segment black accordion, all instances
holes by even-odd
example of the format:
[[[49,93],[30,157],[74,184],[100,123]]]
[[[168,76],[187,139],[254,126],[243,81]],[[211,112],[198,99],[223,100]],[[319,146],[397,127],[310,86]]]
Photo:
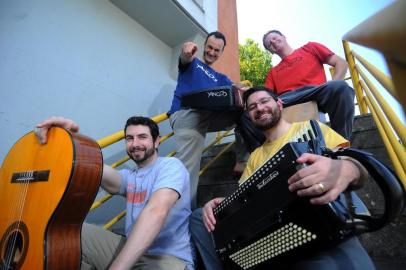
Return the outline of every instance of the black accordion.
[[[213,211],[216,218],[216,227],[212,234],[216,250],[226,269],[269,269],[273,266],[287,265],[294,260],[298,260],[323,247],[335,244],[352,236],[368,231],[376,230],[387,224],[402,212],[404,201],[404,194],[402,186],[396,176],[381,163],[368,154],[354,149],[347,149],[333,155],[346,155],[357,159],[364,165],[382,189],[385,195],[385,213],[378,218],[372,217],[358,196],[353,192],[342,193],[338,199],[326,205],[313,205],[305,198],[299,197],[288,190],[287,179],[303,166],[295,162],[303,152],[317,153],[312,141],[300,143],[288,143],[269,159],[232,194],[219,204]]]
[[[234,86],[224,86],[196,91],[189,94],[183,95],[181,98],[181,107],[186,108],[192,108],[206,110],[243,110],[242,93],[238,87]]]

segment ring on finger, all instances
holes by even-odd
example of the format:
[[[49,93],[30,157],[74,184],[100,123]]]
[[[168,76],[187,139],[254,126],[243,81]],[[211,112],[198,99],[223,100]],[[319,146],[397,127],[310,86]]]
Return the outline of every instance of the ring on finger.
[[[326,191],[326,189],[322,182],[319,182],[317,185],[321,193],[325,193]]]

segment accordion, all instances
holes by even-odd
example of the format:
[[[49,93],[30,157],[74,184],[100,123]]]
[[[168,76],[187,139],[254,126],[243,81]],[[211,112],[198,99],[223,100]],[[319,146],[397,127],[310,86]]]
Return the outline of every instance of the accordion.
[[[242,91],[238,87],[234,86],[223,86],[215,88],[205,89],[181,96],[181,107],[188,108],[192,108],[206,110],[243,110]]]
[[[378,229],[387,224],[402,212],[404,201],[403,189],[398,179],[382,164],[374,159],[365,168],[373,170],[371,175],[383,181],[388,180],[387,184],[392,185],[391,190],[385,190],[385,213],[382,217],[376,218],[372,217],[367,209],[357,195],[353,192],[342,193],[338,199],[326,205],[311,205],[308,199],[299,197],[288,190],[287,179],[303,166],[296,163],[296,159],[304,152],[316,153],[311,142],[304,143],[288,143],[268,160],[231,195],[224,200],[213,210],[216,220],[216,228],[212,234],[216,250],[226,269],[269,269],[273,266],[278,267],[304,257],[322,247],[335,244],[350,236]],[[363,158],[367,156],[363,153],[359,160],[365,166]],[[382,180],[382,176],[391,178]]]

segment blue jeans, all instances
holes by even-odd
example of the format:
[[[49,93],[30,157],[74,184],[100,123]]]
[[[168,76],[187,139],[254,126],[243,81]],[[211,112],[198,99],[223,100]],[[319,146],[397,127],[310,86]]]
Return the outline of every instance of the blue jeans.
[[[189,224],[193,243],[197,249],[207,270],[213,270],[222,269],[222,265],[220,259],[219,259],[215,250],[213,241],[211,235],[207,230],[204,225],[202,217],[202,208],[197,208],[199,209],[194,210],[191,215],[189,220]]]
[[[369,256],[356,237],[352,237],[336,246],[317,253],[306,259],[297,262],[287,269],[302,270],[371,270],[375,269],[374,265]],[[202,258],[204,264],[207,270],[212,270],[223,269],[220,260],[217,256],[211,236],[204,226],[202,216],[202,208],[194,210],[190,218],[190,229],[193,241]]]

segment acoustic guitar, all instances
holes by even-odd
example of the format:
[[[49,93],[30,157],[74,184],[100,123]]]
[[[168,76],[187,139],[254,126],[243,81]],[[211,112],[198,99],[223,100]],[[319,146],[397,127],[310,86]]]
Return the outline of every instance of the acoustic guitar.
[[[73,134],[61,128],[54,127],[48,131],[48,143],[41,145],[33,132],[28,133],[17,141],[4,160],[0,172],[0,270],[25,269],[33,270],[42,269],[79,269],[81,257],[80,234],[82,224],[97,193],[101,181],[103,161],[99,145],[91,139],[79,134]]]

